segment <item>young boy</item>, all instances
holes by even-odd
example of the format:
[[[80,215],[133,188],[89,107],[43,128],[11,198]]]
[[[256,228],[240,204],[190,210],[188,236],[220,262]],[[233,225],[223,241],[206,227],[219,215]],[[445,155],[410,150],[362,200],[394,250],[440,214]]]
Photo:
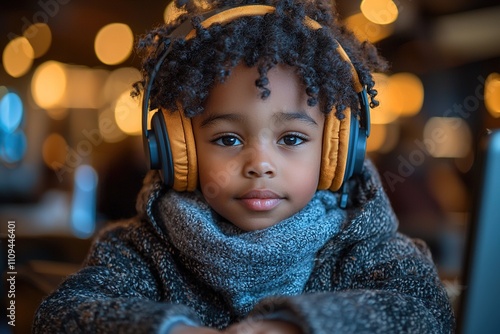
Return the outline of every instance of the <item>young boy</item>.
[[[369,45],[359,43],[331,15],[331,8],[323,2],[281,0],[269,0],[256,12],[240,1],[219,3],[177,3],[179,18],[147,35],[142,46],[148,53],[144,65],[146,77],[157,70],[157,79],[151,81],[149,102],[153,108],[159,108],[154,136],[146,134],[152,161],[159,159],[161,172],[150,171],[138,199],[138,217],[109,227],[99,234],[81,271],[70,277],[42,303],[35,317],[34,332],[151,333],[181,334],[186,333],[448,333],[453,331],[453,317],[450,305],[426,246],[397,233],[397,222],[373,165],[366,160],[362,172],[347,181],[348,201],[342,204],[343,195],[336,191],[344,181],[336,176],[325,186],[324,176],[330,168],[345,173],[344,120],[359,115],[358,86],[365,85],[374,107],[376,103],[370,71],[383,69],[383,64]],[[180,177],[176,161],[172,190],[163,149],[156,156],[152,142],[163,148],[164,127],[170,132],[182,126],[188,153],[188,175]],[[341,147],[325,159],[325,138],[331,138],[331,123],[338,132],[331,140]],[[224,16],[199,18],[200,8],[221,8]],[[194,28],[180,34],[176,27],[192,17]],[[182,117],[176,128],[167,119],[176,113]],[[337,44],[345,50],[357,72],[353,71]],[[241,10],[235,17],[225,7]],[[177,156],[175,140],[171,140],[173,156]]]

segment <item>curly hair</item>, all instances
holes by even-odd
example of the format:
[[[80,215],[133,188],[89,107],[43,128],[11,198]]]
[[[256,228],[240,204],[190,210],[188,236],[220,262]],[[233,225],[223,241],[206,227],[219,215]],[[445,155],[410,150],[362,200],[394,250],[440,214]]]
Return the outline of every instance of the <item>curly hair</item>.
[[[138,52],[144,54],[142,69],[144,79],[135,85],[134,95],[139,95],[144,88],[148,75],[158,62],[158,47],[183,21],[190,20],[197,36],[191,39],[177,38],[171,40],[172,48],[160,67],[150,92],[150,109],[161,107],[173,111],[181,109],[188,118],[203,113],[205,102],[214,84],[221,83],[231,74],[231,70],[242,61],[249,67],[257,66],[260,77],[256,81],[256,86],[260,89],[263,100],[270,95],[267,72],[279,63],[292,66],[303,83],[310,107],[319,104],[320,110],[326,114],[335,109],[337,118],[343,119],[346,106],[355,111],[359,109],[358,96],[353,87],[353,80],[349,64],[341,58],[336,50],[338,42],[342,45],[358,73],[361,83],[365,85],[373,107],[378,105],[371,71],[385,71],[387,63],[378,55],[374,46],[366,42],[360,43],[340,21],[332,6],[325,0],[174,0],[181,14],[175,21],[153,29],[138,42]],[[276,12],[260,16],[243,17],[225,24],[214,24],[206,29],[202,27],[200,15],[209,9],[240,6],[249,4],[260,4],[274,6]],[[322,29],[312,30],[303,23],[306,15],[322,25]]]

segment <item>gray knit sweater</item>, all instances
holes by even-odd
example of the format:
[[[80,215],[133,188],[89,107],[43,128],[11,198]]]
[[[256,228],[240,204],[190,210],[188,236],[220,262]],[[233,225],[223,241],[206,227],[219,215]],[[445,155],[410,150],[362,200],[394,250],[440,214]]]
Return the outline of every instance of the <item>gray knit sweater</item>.
[[[352,203],[346,211],[337,207],[337,194],[320,190],[305,208],[295,215],[266,230],[245,232],[225,221],[210,209],[199,192],[180,193],[164,190],[156,173],[149,173],[138,199],[139,216],[135,219],[111,225],[100,233],[93,245],[82,270],[71,276],[41,304],[34,321],[34,333],[166,333],[178,323],[207,326],[222,329],[233,323],[249,317],[253,319],[277,319],[294,322],[306,333],[323,334],[344,333],[449,333],[453,331],[454,321],[451,307],[426,246],[421,242],[407,238],[397,232],[397,221],[380,183],[379,177],[371,163],[367,161],[363,175],[350,182]]]

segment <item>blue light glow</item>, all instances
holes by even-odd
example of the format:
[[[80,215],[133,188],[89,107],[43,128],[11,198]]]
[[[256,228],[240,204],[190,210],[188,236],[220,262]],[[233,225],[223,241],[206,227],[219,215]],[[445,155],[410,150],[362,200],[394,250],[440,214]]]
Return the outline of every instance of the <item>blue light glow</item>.
[[[15,92],[9,92],[3,96],[0,101],[0,128],[3,132],[8,133],[13,133],[20,126],[23,116],[23,104],[21,98]]]
[[[0,133],[0,159],[9,164],[14,164],[20,162],[24,156],[26,152],[27,148],[27,140],[25,135],[22,130],[19,129],[12,133]]]
[[[71,223],[74,234],[80,238],[88,238],[94,233],[96,225],[96,209],[98,176],[94,168],[88,165],[82,165],[77,168],[75,172],[73,198],[71,212]]]

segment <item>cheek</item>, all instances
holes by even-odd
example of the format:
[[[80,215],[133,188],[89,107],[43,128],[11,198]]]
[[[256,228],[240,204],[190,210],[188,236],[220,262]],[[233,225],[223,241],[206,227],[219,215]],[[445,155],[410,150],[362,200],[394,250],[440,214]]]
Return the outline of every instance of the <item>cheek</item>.
[[[213,200],[223,195],[230,185],[231,179],[235,174],[234,167],[234,162],[224,160],[215,158],[212,156],[202,154],[198,156],[199,182],[202,192],[208,201],[211,199]]]
[[[213,164],[217,161],[212,161],[207,157],[202,155],[198,155],[198,162],[199,184],[201,189],[204,194],[206,193],[212,195],[209,197],[214,197],[214,194],[218,193],[217,184],[214,179],[216,167],[218,166]]]
[[[289,189],[293,191],[298,201],[302,203],[307,203],[312,197],[317,190],[320,175],[321,153],[315,153],[311,154],[304,154],[299,160],[288,162],[286,170],[286,179],[285,183],[289,185]],[[321,146],[311,148],[310,152],[321,152]]]
[[[309,201],[317,190],[319,179],[320,168],[319,164],[308,164],[308,165],[296,170],[294,174],[289,176],[289,181],[295,192],[298,200],[303,203]]]
[[[219,160],[215,159],[216,160],[206,160],[200,165],[199,176],[199,185],[204,198],[210,207],[221,215],[229,219],[227,203],[231,197],[231,183],[233,180],[230,173],[225,169],[226,165]]]

